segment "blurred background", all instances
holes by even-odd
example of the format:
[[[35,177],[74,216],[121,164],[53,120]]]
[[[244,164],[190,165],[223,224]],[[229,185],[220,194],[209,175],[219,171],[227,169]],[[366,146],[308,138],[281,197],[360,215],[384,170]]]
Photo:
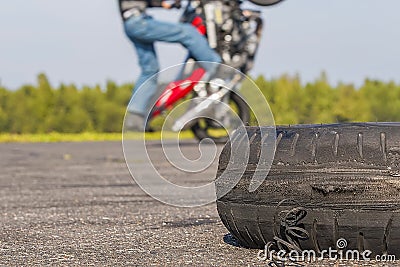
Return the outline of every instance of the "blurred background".
[[[124,35],[116,1],[110,0],[60,1],[50,0],[0,1],[0,133],[95,132],[120,132],[123,115],[131,93],[131,86],[139,74],[135,51]],[[265,23],[264,35],[254,69],[251,74],[267,98],[275,115],[276,124],[319,123],[357,121],[400,121],[400,79],[398,63],[400,58],[400,17],[398,13],[400,2],[396,0],[334,0],[287,0],[280,5],[270,8],[263,8]],[[185,56],[185,50],[175,45],[157,44],[159,59],[163,68],[181,63]],[[177,21],[180,12],[155,9],[150,12],[162,20]]]

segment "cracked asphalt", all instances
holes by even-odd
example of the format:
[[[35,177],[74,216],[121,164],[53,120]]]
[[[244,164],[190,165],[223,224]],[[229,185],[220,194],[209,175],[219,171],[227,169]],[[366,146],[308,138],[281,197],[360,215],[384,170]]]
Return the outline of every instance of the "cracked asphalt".
[[[219,219],[215,204],[194,208],[177,208],[160,203],[144,193],[132,179],[126,166],[120,142],[76,143],[0,144],[0,266],[40,266],[44,265],[73,266],[91,265],[98,266],[268,266],[267,262],[262,262],[257,259],[258,250],[251,250],[238,247]],[[160,145],[154,141],[148,148],[155,165],[161,173],[168,174],[174,182],[190,185],[198,185],[213,180],[217,166],[217,160],[205,171],[197,175],[188,175],[168,165],[160,152]],[[196,141],[187,141],[183,146],[183,153],[191,159],[200,156]],[[378,266],[378,263],[353,263],[325,262],[308,266]],[[395,266],[391,264],[381,266]]]

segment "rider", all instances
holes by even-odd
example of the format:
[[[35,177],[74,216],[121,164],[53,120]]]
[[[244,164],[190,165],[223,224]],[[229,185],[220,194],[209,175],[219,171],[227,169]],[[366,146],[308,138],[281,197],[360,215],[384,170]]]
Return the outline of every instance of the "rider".
[[[187,23],[168,23],[154,19],[145,12],[146,8],[161,7],[169,9],[175,6],[161,0],[119,0],[119,5],[124,24],[125,33],[135,46],[141,70],[141,74],[136,83],[133,91],[133,95],[128,109],[129,115],[126,120],[126,127],[131,130],[144,131],[146,126],[146,118],[147,114],[151,108],[153,98],[157,92],[157,79],[151,78],[159,72],[159,65],[154,45],[154,41],[162,41],[172,43],[179,43],[185,47],[193,58],[198,61],[213,62],[220,63],[222,58],[210,47],[206,38],[199,33],[193,26]],[[204,64],[203,68],[210,74],[215,72],[216,64]]]

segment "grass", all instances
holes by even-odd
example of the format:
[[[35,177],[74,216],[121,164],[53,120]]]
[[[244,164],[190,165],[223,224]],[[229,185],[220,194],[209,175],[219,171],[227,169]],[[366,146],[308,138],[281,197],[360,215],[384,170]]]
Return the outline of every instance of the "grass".
[[[41,134],[18,134],[0,133],[0,143],[11,143],[15,142],[24,143],[47,142],[76,142],[99,141],[122,141],[122,133],[88,133],[90,132],[73,134],[60,133],[52,132],[53,133]],[[193,134],[188,131],[179,133],[165,132],[162,135],[164,139],[174,139],[179,137],[179,139],[189,139],[193,138]],[[129,133],[124,135],[124,139],[135,140],[143,140],[143,134],[139,133]],[[161,132],[156,132],[152,133],[146,133],[144,138],[147,140],[161,140]]]

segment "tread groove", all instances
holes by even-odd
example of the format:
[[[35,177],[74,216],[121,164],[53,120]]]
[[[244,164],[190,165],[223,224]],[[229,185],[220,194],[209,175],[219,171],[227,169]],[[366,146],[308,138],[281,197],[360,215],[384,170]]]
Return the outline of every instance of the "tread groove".
[[[363,232],[359,232],[357,241],[358,245],[358,251],[361,252],[365,251],[364,240],[365,242],[364,238],[364,234]]]
[[[221,219],[224,220],[222,221],[226,223],[229,230],[233,229],[232,228],[229,222],[228,218],[226,214],[226,213],[225,211],[222,215],[220,212]],[[224,219],[222,218],[223,216],[224,218]]]
[[[358,152],[362,160],[364,157],[363,152],[364,138],[363,133],[359,133],[357,137],[357,142]]]
[[[320,246],[318,242],[317,233],[317,219],[315,218],[313,222],[312,228],[311,231],[311,236],[314,247],[316,252],[320,254],[321,252]]]
[[[249,144],[252,145],[257,136],[257,132],[253,134],[250,139]]]
[[[334,156],[337,157],[338,155],[338,151],[339,145],[340,135],[337,133],[335,133],[335,137],[333,149]]]
[[[260,219],[259,212],[261,211],[257,210],[257,220],[256,222],[257,230],[259,234],[261,239],[265,246],[268,242],[266,240],[266,238],[265,238],[263,233],[262,232],[260,225]]]
[[[266,141],[269,136],[269,134],[268,133],[264,135],[261,140],[261,147],[265,145],[267,142]]]
[[[260,226],[258,222],[257,224],[257,229],[262,240],[262,241],[264,244],[265,246],[268,242],[267,243],[266,238],[264,236],[264,234],[263,234]]]
[[[276,140],[276,147],[278,147],[280,142],[281,141],[283,136],[283,132],[280,132]]]
[[[223,216],[221,213],[221,218],[222,220],[222,216],[226,219],[224,220],[223,220],[226,224],[228,229],[233,235],[233,236],[239,240],[240,236],[240,234],[241,233],[237,232],[237,228],[235,226],[235,230],[234,227],[233,229],[229,221],[228,217],[224,209],[224,213]],[[234,232],[236,233],[233,233]]]
[[[242,147],[244,141],[247,140],[248,136],[246,135],[238,135],[235,139],[234,137],[234,141],[232,141],[232,143],[236,143],[237,141],[237,146],[240,147]],[[233,164],[238,163],[238,161],[241,161],[240,157],[237,156],[233,156],[232,159]],[[235,155],[234,153],[233,155]],[[250,147],[250,144],[249,145]]]
[[[337,245],[336,242],[338,241],[339,237],[339,229],[338,220],[335,216],[334,221],[334,227],[333,231],[334,231],[333,235],[334,239],[334,245],[337,249]]]
[[[237,237],[242,240],[246,240],[239,230],[237,226],[234,218],[233,213],[232,207],[230,208],[230,212],[232,220],[232,221],[234,228],[235,232],[237,233]]]
[[[383,238],[383,249],[382,253],[385,255],[387,255],[388,251],[388,238],[390,234],[390,231],[392,227],[393,219],[393,214],[388,221],[387,226],[386,224]]]
[[[297,132],[293,140],[291,147],[291,155],[292,157],[295,156],[296,152],[297,143],[300,135]]]
[[[385,132],[381,132],[380,137],[380,143],[381,151],[383,155],[383,158],[384,162],[387,162],[387,139],[386,134]]]
[[[315,161],[316,161],[317,149],[317,142],[319,135],[320,134],[316,133],[315,134],[312,140],[312,160]]]
[[[252,243],[256,243],[252,237],[246,225],[244,228],[247,235]]]

